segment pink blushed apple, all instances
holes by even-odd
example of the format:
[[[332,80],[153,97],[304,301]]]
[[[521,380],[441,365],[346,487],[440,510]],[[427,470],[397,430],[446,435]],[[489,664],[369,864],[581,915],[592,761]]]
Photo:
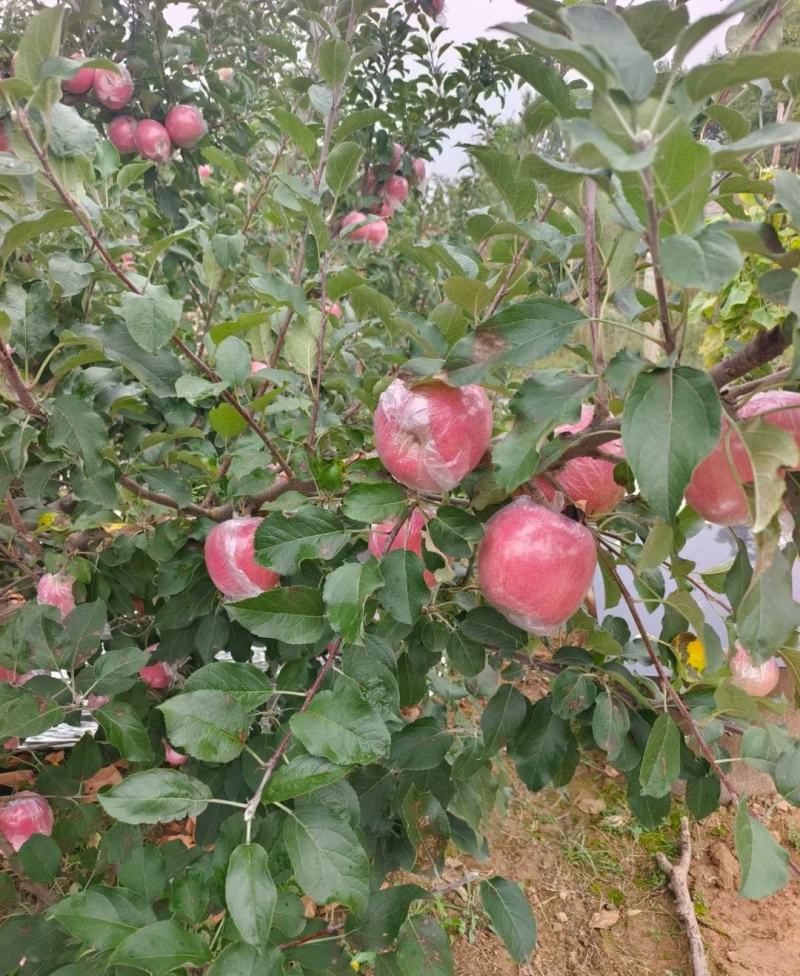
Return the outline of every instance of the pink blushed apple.
[[[116,112],[129,103],[133,95],[134,87],[131,77],[126,67],[120,64],[117,72],[110,69],[95,69],[92,85],[95,94],[101,105]]]
[[[596,549],[591,532],[583,525],[536,503],[528,497],[520,497],[492,516],[487,523],[478,551],[478,583],[485,597],[514,624],[532,633],[543,635],[555,632],[580,608],[593,578],[597,562]]]
[[[108,126],[108,136],[113,145],[122,156],[136,151],[135,133],[138,126],[138,121],[130,115],[121,115],[115,117]]]
[[[70,94],[80,95],[84,94],[92,87],[95,73],[95,68],[81,67],[77,72],[73,78],[62,80],[62,90]],[[77,52],[71,55],[71,59],[76,60],[82,60],[83,54]]]
[[[164,661],[159,661],[151,665],[144,665],[138,672],[140,678],[151,690],[164,690],[169,688],[177,672],[177,666]],[[160,646],[156,642],[145,649],[147,653],[152,654]]]
[[[349,228],[361,223],[363,225],[345,235],[347,240],[362,241],[370,241],[372,236],[371,225],[362,222],[366,221],[367,217],[364,213],[357,211],[353,211],[345,216],[341,222],[341,230],[343,235]]]
[[[254,552],[254,536],[263,519],[256,517],[227,520],[213,527],[207,536],[204,549],[205,564],[209,575],[214,584],[227,600],[240,600],[250,598],[279,586],[280,580],[278,574],[256,563]]]
[[[184,765],[188,760],[189,757],[176,751],[166,739],[162,740],[164,748],[166,762],[171,766],[176,767]]]
[[[229,66],[217,68],[217,73],[219,80],[226,84],[231,83],[234,75],[234,68]]]
[[[430,381],[411,388],[402,380],[396,378],[380,396],[374,419],[375,444],[379,457],[390,474],[403,484],[416,490],[441,493],[452,489],[478,464],[489,445],[492,429],[492,411],[489,399],[482,387],[475,385],[452,387],[440,381]]]
[[[210,180],[213,174],[213,168],[207,164],[200,164],[197,169],[199,181],[204,184]]]
[[[23,844],[34,834],[43,834],[50,837],[54,823],[53,813],[46,799],[32,791],[22,791],[9,798],[0,799],[0,831],[15,851],[19,851]]]
[[[388,225],[385,220],[378,220],[368,225],[369,233],[369,241],[377,248],[382,247],[388,239],[389,233]]]
[[[743,419],[748,419],[762,415],[764,420],[792,434],[796,443],[800,448],[800,393],[782,390],[773,390],[756,394],[739,409],[739,416]]]
[[[254,375],[261,371],[261,370],[269,368],[267,363],[257,360],[251,360],[251,374]]]
[[[152,119],[145,119],[138,123],[134,133],[134,141],[135,147],[144,158],[160,163],[166,163],[172,156],[172,144],[166,128],[160,123]]]
[[[73,593],[74,578],[68,575],[61,573],[54,574],[46,573],[39,580],[37,586],[37,602],[42,605],[48,605],[56,607],[59,611],[63,620],[76,606]]]
[[[167,113],[164,124],[174,145],[183,148],[192,148],[200,141],[207,131],[207,126],[199,109],[192,105],[175,105]]]
[[[751,462],[740,436],[723,417],[721,438],[715,448],[695,469],[685,493],[686,502],[706,521],[721,525],[733,525],[748,524],[750,520],[747,498],[742,486],[755,480]]]
[[[405,154],[405,147],[396,141],[393,145],[393,153],[389,168],[393,171],[399,167]]]
[[[415,508],[407,518],[389,547],[388,551],[394,551],[400,549],[411,551],[422,558],[422,533],[426,523],[425,517],[419,509]],[[368,543],[368,552],[380,560],[387,552],[387,544],[390,537],[397,524],[397,518],[371,525]],[[430,588],[434,587],[436,582],[434,574],[426,569],[423,574],[425,581]]]
[[[775,689],[781,676],[777,658],[772,658],[761,664],[756,664],[741,643],[737,641],[735,645],[736,652],[730,660],[731,680],[734,685],[752,696],[761,697],[769,696]]]
[[[427,175],[427,170],[426,161],[418,156],[412,159],[411,167],[414,178],[417,184],[421,184],[425,182]]]
[[[408,181],[402,176],[397,175],[389,177],[384,185],[384,196],[387,203],[391,206],[396,207],[403,204],[407,199],[409,192],[409,186]]]

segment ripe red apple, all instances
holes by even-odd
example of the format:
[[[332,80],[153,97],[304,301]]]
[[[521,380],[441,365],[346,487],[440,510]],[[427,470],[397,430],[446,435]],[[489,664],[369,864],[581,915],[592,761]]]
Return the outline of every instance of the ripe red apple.
[[[135,257],[133,252],[125,252],[121,257],[121,267],[126,271],[135,269]]]
[[[73,591],[74,580],[71,576],[60,573],[56,574],[46,573],[39,580],[37,586],[37,602],[42,605],[50,605],[56,607],[60,612],[62,619],[66,617],[75,607]]]
[[[5,117],[0,119],[0,152],[4,152],[6,153],[11,152],[10,144],[6,130],[5,122],[6,121]]]
[[[165,754],[165,759],[168,764],[176,767],[181,766],[187,762],[189,757],[176,751],[166,739],[161,741],[163,742]]]
[[[382,247],[387,241],[389,234],[388,225],[385,220],[378,220],[368,225],[369,235],[369,241],[377,248]]]
[[[46,799],[32,791],[22,791],[11,797],[0,800],[0,831],[15,851],[19,851],[23,844],[33,835],[38,833],[49,836],[53,828],[54,820],[52,811]]]
[[[419,157],[412,158],[411,167],[415,179],[418,184],[422,184],[426,180],[427,172],[426,161]]]
[[[781,390],[774,390],[755,394],[751,399],[740,408],[739,412],[740,418],[747,419],[757,416],[763,416],[764,420],[792,434],[799,448],[800,446],[800,393]]]
[[[169,688],[177,672],[177,667],[173,664],[163,661],[159,661],[151,665],[144,665],[138,672],[141,679],[148,687],[154,690],[163,690]],[[158,642],[145,648],[147,653],[151,654],[159,647]]]
[[[389,178],[384,185],[384,194],[386,202],[391,206],[396,207],[403,204],[407,199],[409,192],[409,185],[407,180],[403,176],[395,175]]]
[[[17,683],[19,676],[16,671],[4,668],[0,668],[0,682],[5,682],[13,685]]]
[[[136,151],[135,134],[139,122],[130,115],[119,115],[112,120],[108,128],[108,137],[114,146],[122,156]]]
[[[338,319],[342,317],[343,311],[341,307],[338,302],[326,302],[325,310],[329,316],[332,316]]]
[[[109,69],[95,69],[92,86],[99,102],[106,108],[117,111],[121,109],[130,102],[134,91],[134,84],[127,69],[124,65],[118,64],[119,73]]]
[[[264,369],[269,368],[267,363],[262,362],[257,360],[252,360],[251,365],[251,374],[255,375],[257,373]]]
[[[229,66],[224,67],[217,68],[217,74],[219,78],[223,83],[227,84],[232,81],[234,74],[234,68]]]
[[[615,482],[613,475],[616,462],[593,457],[577,457],[569,460],[553,474],[553,478],[570,501],[590,515],[606,513],[613,510],[625,494],[625,488]],[[583,404],[579,421],[574,424],[556,426],[554,434],[579,433],[588,427],[594,416],[594,407],[590,404]],[[602,445],[602,452],[620,460],[625,455],[620,438]],[[555,494],[555,489],[549,480],[543,477],[536,477],[535,484],[551,502]]]
[[[66,79],[62,80],[62,90],[71,94],[79,95],[84,94],[92,87],[95,73],[95,69],[87,67],[80,68],[72,79]],[[83,54],[77,52],[71,55],[71,59],[75,60],[79,60],[83,58]]]
[[[164,124],[173,143],[180,148],[192,148],[200,141],[207,131],[207,126],[199,109],[192,105],[174,105],[167,113]]]
[[[137,126],[134,133],[134,141],[136,149],[145,158],[160,163],[167,162],[172,156],[172,144],[167,130],[161,123],[151,119],[143,119]]]
[[[397,378],[380,396],[374,419],[375,442],[378,455],[386,468],[399,482],[413,489],[440,493],[451,490],[478,464],[489,445],[492,429],[492,408],[486,392],[480,386],[472,385],[456,388],[439,381],[428,381],[412,388]]]
[[[358,211],[353,211],[345,216],[341,222],[341,228],[342,232],[355,225],[367,220],[367,216],[363,213]],[[365,224],[347,234],[347,240],[370,241],[372,237],[371,224]]]
[[[257,517],[230,519],[213,527],[207,536],[204,551],[205,564],[209,575],[218,590],[229,600],[244,600],[279,586],[280,578],[277,573],[258,564],[254,555],[254,536],[262,519]]]
[[[197,169],[199,181],[206,184],[213,174],[213,168],[207,164],[200,164]]]
[[[732,675],[731,681],[736,686],[752,696],[763,697],[769,696],[774,690],[778,683],[780,676],[780,671],[777,658],[772,658],[761,664],[755,664],[745,648],[737,641],[735,645],[736,652],[729,662]]]
[[[396,141],[393,145],[393,156],[390,165],[390,169],[393,171],[399,167],[405,154],[405,147]]]
[[[584,526],[535,502],[528,497],[520,497],[493,515],[486,524],[478,552],[478,581],[484,596],[514,624],[532,633],[542,635],[553,633],[580,608],[594,576],[597,561],[595,544],[591,532]]]
[[[395,207],[388,201],[384,200],[381,204],[372,208],[371,213],[381,218],[382,220],[387,221],[391,219],[395,212]]]
[[[106,695],[91,694],[87,697],[86,704],[87,710],[92,711],[105,705],[111,700],[111,695]]]
[[[419,509],[415,508],[405,520],[403,525],[392,542],[388,551],[403,549],[413,552],[422,558],[422,533],[426,523],[425,517]],[[368,549],[369,553],[379,559],[387,554],[386,545],[391,534],[397,524],[397,519],[391,519],[387,521],[371,525],[368,541]],[[426,569],[423,574],[425,581],[430,588],[434,587],[436,583],[434,574]]]
[[[685,493],[685,499],[698,514],[708,522],[721,525],[749,524],[750,520],[747,499],[741,483],[753,482],[754,476],[751,463],[741,438],[723,417],[722,432],[718,445],[695,469]]]

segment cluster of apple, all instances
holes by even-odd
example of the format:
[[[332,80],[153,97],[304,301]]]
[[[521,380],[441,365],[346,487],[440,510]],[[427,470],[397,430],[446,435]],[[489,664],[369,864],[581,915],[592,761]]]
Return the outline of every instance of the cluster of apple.
[[[137,152],[144,158],[159,163],[167,162],[171,158],[174,148],[193,148],[202,138],[208,129],[199,109],[191,105],[175,105],[169,109],[163,123],[153,119],[138,120],[130,115],[117,115],[108,126],[108,138],[122,156]],[[130,103],[134,92],[134,85],[126,66],[119,64],[119,73],[109,69],[80,68],[73,78],[61,82],[63,90],[74,95],[83,95],[92,89],[98,102],[109,110],[119,111]],[[82,54],[74,54],[72,59],[80,59]]]
[[[378,172],[369,166],[364,175],[361,186],[362,193],[367,198],[377,198],[377,202],[370,208],[370,213],[375,219],[361,211],[351,211],[341,220],[341,231],[345,232],[352,227],[346,237],[350,240],[368,243],[377,248],[382,246],[389,237],[389,222],[397,209],[401,207],[407,199],[410,191],[410,181],[399,171],[406,153],[405,147],[398,143],[393,143],[393,155],[388,167],[389,174],[385,180],[380,181]],[[427,173],[426,161],[418,156],[410,160],[410,171],[413,182],[417,185],[424,183]]]

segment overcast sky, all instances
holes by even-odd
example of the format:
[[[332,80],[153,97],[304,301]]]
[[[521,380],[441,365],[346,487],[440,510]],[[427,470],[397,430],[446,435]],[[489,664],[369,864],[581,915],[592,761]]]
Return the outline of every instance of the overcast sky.
[[[458,44],[492,34],[493,26],[500,23],[525,20],[526,9],[514,0],[447,0],[443,20],[450,40]],[[459,126],[450,136],[442,154],[433,163],[433,172],[446,176],[454,176],[467,159],[466,154],[456,144],[470,142],[474,137],[474,129],[470,126]],[[726,24],[710,34],[691,54],[687,60],[689,65],[705,60],[714,49],[723,47]],[[729,0],[688,0],[688,7],[692,21],[706,14],[719,12]],[[491,108],[503,119],[512,119],[519,113],[522,101],[522,91],[514,90],[502,105],[497,101]],[[165,15],[173,28],[186,24],[193,17],[193,10],[188,4],[178,3],[166,8]],[[457,63],[457,54],[451,50],[445,58],[445,62]],[[624,6],[630,0],[619,0]],[[494,36],[502,36],[497,31]]]

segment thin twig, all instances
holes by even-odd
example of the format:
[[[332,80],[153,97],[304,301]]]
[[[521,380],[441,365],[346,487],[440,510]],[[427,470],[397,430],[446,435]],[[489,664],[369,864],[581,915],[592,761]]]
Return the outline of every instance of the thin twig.
[[[647,218],[647,243],[650,251],[660,318],[664,340],[664,348],[667,355],[671,355],[675,350],[675,339],[670,320],[670,316],[665,283],[661,267],[660,246],[658,228],[658,217],[656,206],[652,170],[648,167],[642,171],[642,181]]]
[[[700,931],[689,887],[689,871],[691,863],[691,838],[688,818],[682,817],[680,828],[680,854],[677,862],[672,864],[662,852],[656,852],[656,858],[659,866],[669,880],[669,886],[675,898],[677,913],[683,924],[689,944],[689,950],[693,976],[711,976],[706,959],[704,940]]]
[[[38,557],[41,553],[42,549],[40,544],[30,532],[17,507],[10,490],[5,494],[5,505],[12,526],[24,545],[34,557]]]
[[[46,419],[45,415],[22,378],[14,362],[10,351],[4,342],[0,340],[0,371],[5,377],[16,398],[19,406],[29,414],[40,419]]]

